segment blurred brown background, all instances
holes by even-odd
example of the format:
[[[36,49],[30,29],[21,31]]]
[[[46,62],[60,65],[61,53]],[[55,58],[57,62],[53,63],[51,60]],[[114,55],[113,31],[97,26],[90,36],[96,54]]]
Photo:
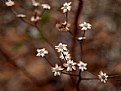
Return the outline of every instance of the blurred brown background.
[[[75,89],[72,85],[71,78],[66,75],[62,75],[59,79],[58,77],[54,77],[50,69],[50,67],[42,57],[36,57],[36,49],[44,47],[48,49],[50,54],[46,57],[54,64],[57,62],[57,58],[54,52],[42,38],[36,28],[22,22],[22,21],[15,17],[8,7],[4,5],[5,0],[0,0],[0,91],[68,91],[75,91]],[[87,38],[84,43],[84,61],[88,63],[88,72],[84,72],[82,75],[85,77],[93,77],[93,74],[97,74],[101,70],[105,71],[108,74],[121,74],[121,0],[84,0],[83,9],[80,16],[79,23],[81,23],[84,21],[92,23],[92,30],[85,33]],[[41,3],[46,3],[50,4],[52,8],[49,12],[45,12],[42,19],[39,23],[41,30],[48,39],[55,45],[61,42],[69,44],[69,49],[71,49],[71,40],[72,38],[69,33],[65,32],[60,32],[56,29],[55,24],[59,22],[64,22],[64,16],[60,8],[65,1],[66,0],[37,0]],[[113,79],[109,81],[105,84],[100,83],[100,81],[82,81],[80,85],[81,91],[121,91],[121,85],[120,76],[119,80],[113,80]],[[15,0],[16,4],[15,10],[19,13],[23,13],[30,17],[33,9],[30,0]],[[73,27],[73,23],[75,14],[78,4],[78,0],[72,0],[72,10],[69,15],[69,20],[72,24],[71,27]],[[79,55],[77,51],[77,60]],[[77,49],[78,49],[78,44]]]

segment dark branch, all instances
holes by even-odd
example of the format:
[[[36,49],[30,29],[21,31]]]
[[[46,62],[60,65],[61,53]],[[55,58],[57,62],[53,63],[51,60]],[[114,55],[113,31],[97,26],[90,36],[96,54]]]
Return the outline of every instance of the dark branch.
[[[76,41],[75,37],[77,36],[78,32],[78,23],[79,17],[83,7],[83,1],[81,0],[79,0],[79,3],[77,11],[75,17],[74,23],[74,27],[73,31],[74,29],[73,35],[74,37],[72,39],[72,48],[71,51],[72,57],[75,61],[75,51],[76,45]]]

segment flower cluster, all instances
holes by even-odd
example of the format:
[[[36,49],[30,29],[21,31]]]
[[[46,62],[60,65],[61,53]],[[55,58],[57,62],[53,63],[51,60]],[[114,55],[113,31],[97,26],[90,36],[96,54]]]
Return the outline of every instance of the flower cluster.
[[[39,10],[37,10],[39,9],[35,7],[43,6],[41,7],[45,10],[50,10],[51,8],[52,7],[48,4],[41,4],[35,0],[31,0],[32,2],[32,4],[35,8],[33,12],[33,15],[31,16],[29,21],[32,23],[36,23],[35,24],[40,20],[41,20],[41,17],[43,17],[39,15],[41,15]],[[21,18],[21,20],[26,21],[22,18],[28,17],[24,14],[17,14],[17,12],[16,12],[11,8],[14,14],[16,14],[16,15],[17,18]],[[6,6],[11,7],[15,5],[15,2],[11,0],[8,0],[5,2]],[[29,24],[30,24],[30,23],[29,22]]]
[[[67,50],[67,45],[65,44],[59,43],[58,46],[54,46],[56,47],[54,48],[58,50],[56,51],[60,53],[60,58],[66,61],[65,64],[64,62],[62,66],[64,67],[62,67],[57,64],[54,65],[56,66],[51,68],[53,73],[54,73],[54,76],[58,76],[62,73],[60,72],[64,70],[65,67],[67,72],[74,70],[76,70],[76,66],[78,66],[81,71],[87,70],[86,65],[87,67],[87,64],[82,62],[81,60],[79,63],[77,63],[72,60],[71,61],[71,56],[70,56],[68,48]],[[48,55],[48,51],[44,48],[40,49],[37,49],[38,54],[37,52],[36,56],[39,56],[44,57],[47,53]]]
[[[61,8],[61,9],[65,15],[66,17],[65,16],[65,21],[62,23],[60,23],[56,24],[56,28],[60,31],[69,31],[71,26],[70,27],[70,23],[68,23],[67,14],[70,10],[71,12],[71,6],[72,2],[67,3],[66,1]]]
[[[87,63],[85,63],[81,61],[79,61],[79,63],[74,62],[71,58],[71,54],[70,56],[69,51],[67,47],[67,44],[59,43],[56,47],[55,45],[55,49],[58,50],[56,51],[60,53],[60,59],[67,61],[66,62],[62,64],[64,65],[60,66],[57,64],[55,64],[55,67],[51,67],[51,69],[54,74],[54,76],[60,76],[62,71],[64,71],[64,70],[68,72],[75,70],[77,70],[77,66],[79,70],[83,71],[87,70]],[[106,83],[108,76],[107,74],[102,72],[103,71],[100,71],[98,76],[100,81],[104,83]],[[40,49],[37,49],[37,53],[38,52],[36,56],[39,56],[44,57],[47,53],[48,55],[48,51],[44,48]]]
[[[85,22],[78,25],[82,28],[80,29],[84,31],[91,29],[91,25],[92,26],[90,23]],[[84,36],[80,36],[82,37],[77,37],[77,40],[81,41],[82,40],[87,38]]]
[[[51,69],[54,74],[54,76],[60,76],[62,71],[64,71],[66,67],[66,70],[68,72],[69,72],[78,69],[76,67],[77,65],[79,70],[80,69],[82,71],[88,70],[87,69],[87,63],[85,63],[81,61],[78,62],[80,63],[77,63],[72,60],[71,59],[71,55],[70,57],[69,50],[67,48],[67,44],[65,44],[59,43],[58,46],[54,46],[56,47],[54,48],[58,50],[56,51],[60,53],[60,58],[66,61],[65,64],[64,62],[62,66],[60,66],[57,64],[55,64],[55,67],[51,67]],[[108,76],[107,74],[102,72],[103,71],[100,71],[98,76],[101,82],[106,83]],[[39,56],[44,57],[47,53],[48,55],[48,51],[44,48],[40,49],[37,49],[37,53],[36,56]]]
[[[63,63],[64,69],[65,67],[67,72],[74,70],[76,70],[76,66],[78,66],[81,71],[87,70],[86,65],[87,67],[87,64],[82,62],[81,60],[79,63],[74,62],[71,58],[71,54],[70,56],[69,51],[67,48],[67,44],[59,43],[58,46],[54,46],[56,47],[54,48],[58,50],[56,51],[60,53],[60,57],[61,59],[66,61],[67,62]]]
[[[67,74],[72,71],[76,70],[80,69],[79,70],[83,72],[83,71],[87,70],[87,63],[85,63],[82,61],[78,61],[78,63],[73,60],[72,61],[71,54],[70,55],[69,51],[67,47],[67,44],[60,43],[56,46],[55,47],[55,51],[56,49],[59,54],[59,57],[60,61],[63,61],[61,66],[57,64],[55,64],[55,67],[51,67],[51,69],[54,74],[54,76],[60,76],[63,71],[66,71],[67,73]],[[65,18],[64,22],[60,24],[56,24],[56,28],[57,27],[59,31],[69,31],[70,33],[70,23],[68,23],[68,12],[71,11],[71,6],[72,2],[65,2],[61,8],[62,12],[65,14]],[[40,5],[40,3],[34,0],[32,0],[32,5],[36,8],[34,12],[30,19],[30,21],[33,23],[31,24],[36,23],[41,19],[41,14],[38,13],[39,9],[38,11],[36,11],[37,9],[36,7],[42,6],[41,7],[45,10],[50,10],[51,8],[49,4],[42,4]],[[106,83],[106,80],[107,82],[109,76],[105,73],[101,71],[100,70],[98,77],[98,78],[101,82]],[[47,60],[45,56],[46,55],[48,54],[48,51],[44,48],[40,49],[37,49],[37,53],[36,56],[40,56],[45,58]],[[79,25],[83,31],[90,30],[92,25],[89,23],[85,22],[80,24]],[[11,7],[15,5],[15,2],[11,0],[8,0],[5,2],[6,6]],[[24,14],[18,14],[15,16],[22,19],[26,17],[26,15]],[[81,40],[86,39],[85,35],[80,37],[76,37],[76,39],[80,41]],[[51,63],[49,64],[52,66],[54,66]],[[14,12],[15,14],[17,13],[15,12]]]

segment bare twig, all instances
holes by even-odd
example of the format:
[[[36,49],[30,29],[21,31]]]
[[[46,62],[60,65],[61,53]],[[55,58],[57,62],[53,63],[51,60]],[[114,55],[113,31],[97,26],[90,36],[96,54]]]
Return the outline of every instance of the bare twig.
[[[79,72],[78,76],[79,74],[79,79],[78,79],[76,87],[77,89],[77,91],[81,91],[79,89],[79,85],[82,79],[81,76],[81,70],[80,68]],[[83,61],[83,40],[81,40],[80,43],[80,51],[81,59],[79,60]],[[85,35],[85,30],[82,36],[83,38]]]

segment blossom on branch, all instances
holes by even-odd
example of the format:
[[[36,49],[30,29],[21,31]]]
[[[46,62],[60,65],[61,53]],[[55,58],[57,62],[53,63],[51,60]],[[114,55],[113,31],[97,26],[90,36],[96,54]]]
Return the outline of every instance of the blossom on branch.
[[[84,22],[84,23],[78,25],[81,27],[81,30],[86,30],[91,29],[91,26],[93,26],[89,23]]]
[[[71,71],[73,70],[71,69],[76,70],[76,64],[77,63],[73,62],[73,60],[68,60],[67,63],[62,64],[64,65],[62,66],[67,67],[67,71]]]
[[[15,2],[11,0],[9,0],[4,3],[9,7],[16,5],[15,4]]]
[[[34,0],[32,0],[32,4],[35,8],[36,7],[40,6],[39,2],[38,2]]]
[[[17,14],[16,17],[21,18],[25,18],[27,16],[23,14]]]
[[[60,58],[64,60],[70,60],[71,58],[71,54],[70,56],[69,51],[65,51],[61,52],[59,59]]]
[[[58,46],[55,46],[55,49],[57,49],[57,52],[62,52],[67,50],[67,45],[65,44],[59,43]]]
[[[86,37],[79,37],[76,39],[81,40],[86,39]]]
[[[65,13],[71,10],[71,4],[72,2],[67,3],[66,1],[63,5],[63,7],[61,7],[61,11],[62,9],[64,14]]]
[[[108,76],[107,74],[102,72],[103,71],[100,71],[98,76],[101,82],[106,83]]]
[[[55,67],[51,67],[51,69],[54,74],[54,76],[60,76],[61,72],[64,68],[63,69],[60,65],[59,67],[58,64],[55,64]]]
[[[56,24],[56,28],[60,31],[69,31],[70,30],[69,27],[70,29],[70,24],[65,21],[65,22],[60,24]]]
[[[85,63],[81,61],[77,64],[79,68],[81,71],[87,70],[86,65],[87,67],[87,63]]]
[[[46,4],[42,4],[40,5],[44,8],[42,9],[46,9],[50,10],[51,9],[50,5]]]
[[[32,22],[38,22],[41,18],[38,16],[32,16],[30,20]]]
[[[47,55],[48,53],[48,51],[44,48],[40,49],[37,49],[38,54],[37,52],[36,56],[39,56],[44,57],[46,53]]]

